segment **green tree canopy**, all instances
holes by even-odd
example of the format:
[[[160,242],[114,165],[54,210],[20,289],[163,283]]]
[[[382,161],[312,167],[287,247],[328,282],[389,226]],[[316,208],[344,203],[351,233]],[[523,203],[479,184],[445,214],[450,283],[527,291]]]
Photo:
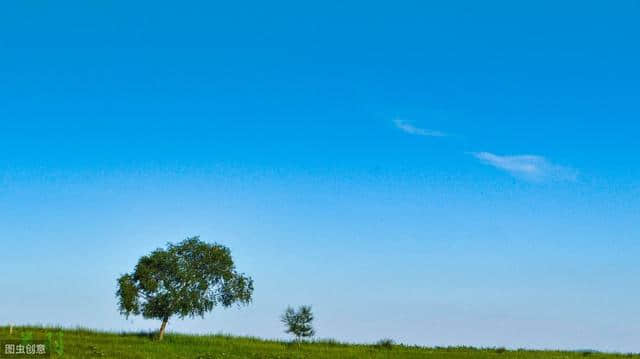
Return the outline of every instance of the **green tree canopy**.
[[[302,338],[314,336],[315,332],[312,326],[313,319],[314,319],[311,308],[310,306],[301,306],[297,311],[290,307],[289,306],[281,317],[281,321],[285,324],[286,328],[285,332],[291,334],[295,335],[299,343]]]
[[[230,250],[225,246],[203,242],[196,236],[185,240],[177,244],[168,243],[166,249],[157,249],[148,255],[141,257],[132,273],[122,275],[118,280],[117,295],[120,313],[127,316],[141,314],[144,318],[161,320],[162,324],[159,333],[159,339],[162,340],[168,320],[175,315],[180,318],[202,316],[217,306],[228,307],[234,304],[247,304],[251,302],[253,290],[253,280],[249,277],[236,272]]]

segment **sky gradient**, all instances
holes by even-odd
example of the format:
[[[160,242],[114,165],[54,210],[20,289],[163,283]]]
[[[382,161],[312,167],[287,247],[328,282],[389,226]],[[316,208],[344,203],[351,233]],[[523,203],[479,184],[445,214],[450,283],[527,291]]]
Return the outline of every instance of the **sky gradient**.
[[[640,225],[640,94],[639,1],[609,3],[586,1],[516,3],[505,1],[453,1],[438,5],[413,2],[240,3],[221,6],[202,1],[172,6],[160,3],[24,2],[0,5],[0,254],[1,322],[55,324],[117,330],[156,329],[160,323],[119,316],[114,293],[118,275],[131,271],[138,258],[156,248],[195,235],[230,247],[239,269],[255,278],[255,302],[244,309],[215,310],[203,319],[170,321],[168,330],[200,333],[219,332],[275,338],[285,337],[278,318],[287,305],[311,304],[317,316],[317,337],[359,342],[390,338],[409,344],[584,349],[640,352]]]

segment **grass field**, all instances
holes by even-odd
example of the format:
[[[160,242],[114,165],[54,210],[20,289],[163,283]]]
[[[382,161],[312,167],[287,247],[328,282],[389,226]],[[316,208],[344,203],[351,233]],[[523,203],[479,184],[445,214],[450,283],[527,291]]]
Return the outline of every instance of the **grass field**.
[[[244,358],[302,359],[339,358],[442,358],[450,359],[465,358],[527,359],[532,358],[558,359],[607,358],[640,358],[640,355],[591,353],[552,351],[530,351],[524,350],[510,351],[502,349],[479,349],[462,347],[450,348],[428,348],[396,345],[390,346],[342,344],[330,341],[322,341],[304,344],[300,346],[285,342],[217,335],[196,336],[192,335],[168,334],[163,342],[153,341],[148,333],[107,333],[84,329],[68,329],[33,327],[15,327],[11,336],[8,327],[0,327],[0,341],[19,340],[30,333],[33,341],[44,340],[47,333],[63,333],[63,358],[187,358],[191,359]],[[3,358],[4,348],[0,348],[0,358]],[[59,358],[58,354],[53,354],[50,358]]]

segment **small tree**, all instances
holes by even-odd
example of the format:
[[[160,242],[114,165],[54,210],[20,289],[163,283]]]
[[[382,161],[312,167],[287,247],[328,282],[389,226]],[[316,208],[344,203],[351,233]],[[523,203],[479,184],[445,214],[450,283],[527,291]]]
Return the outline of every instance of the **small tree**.
[[[196,236],[185,240],[177,244],[168,243],[167,249],[157,249],[150,254],[140,258],[132,274],[123,274],[118,280],[118,288],[116,293],[119,303],[120,313],[127,316],[140,314],[147,319],[158,319],[162,321],[157,339],[162,340],[169,319],[174,315],[182,318],[199,316],[203,317],[216,306],[229,307],[235,303],[242,304],[250,303],[253,291],[253,280],[245,275],[237,273],[229,249],[221,245],[205,243]]]
[[[299,347],[302,338],[311,337],[315,334],[312,324],[314,318],[311,310],[311,306],[301,306],[297,311],[290,307],[287,308],[281,317],[281,321],[285,324],[286,328],[285,332],[295,336]]]

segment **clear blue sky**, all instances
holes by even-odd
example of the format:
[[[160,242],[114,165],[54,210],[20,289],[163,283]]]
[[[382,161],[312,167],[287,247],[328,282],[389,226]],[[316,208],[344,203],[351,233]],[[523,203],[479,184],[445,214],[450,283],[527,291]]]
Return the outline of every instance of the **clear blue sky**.
[[[248,308],[217,311],[203,319],[170,322],[170,329],[187,332],[227,332],[268,337],[284,337],[278,317],[286,305],[312,304],[317,314],[317,336],[352,341],[374,341],[386,336],[405,343],[432,345],[465,345],[640,351],[640,217],[640,98],[639,1],[577,1],[451,1],[439,5],[422,2],[243,2],[232,5],[192,2],[170,5],[160,2],[13,2],[0,5],[0,254],[1,322],[58,324],[120,330],[157,328],[159,323],[118,316],[114,294],[117,275],[130,271],[139,257],[157,247],[195,234],[231,247],[239,268],[256,279],[255,302]]]

